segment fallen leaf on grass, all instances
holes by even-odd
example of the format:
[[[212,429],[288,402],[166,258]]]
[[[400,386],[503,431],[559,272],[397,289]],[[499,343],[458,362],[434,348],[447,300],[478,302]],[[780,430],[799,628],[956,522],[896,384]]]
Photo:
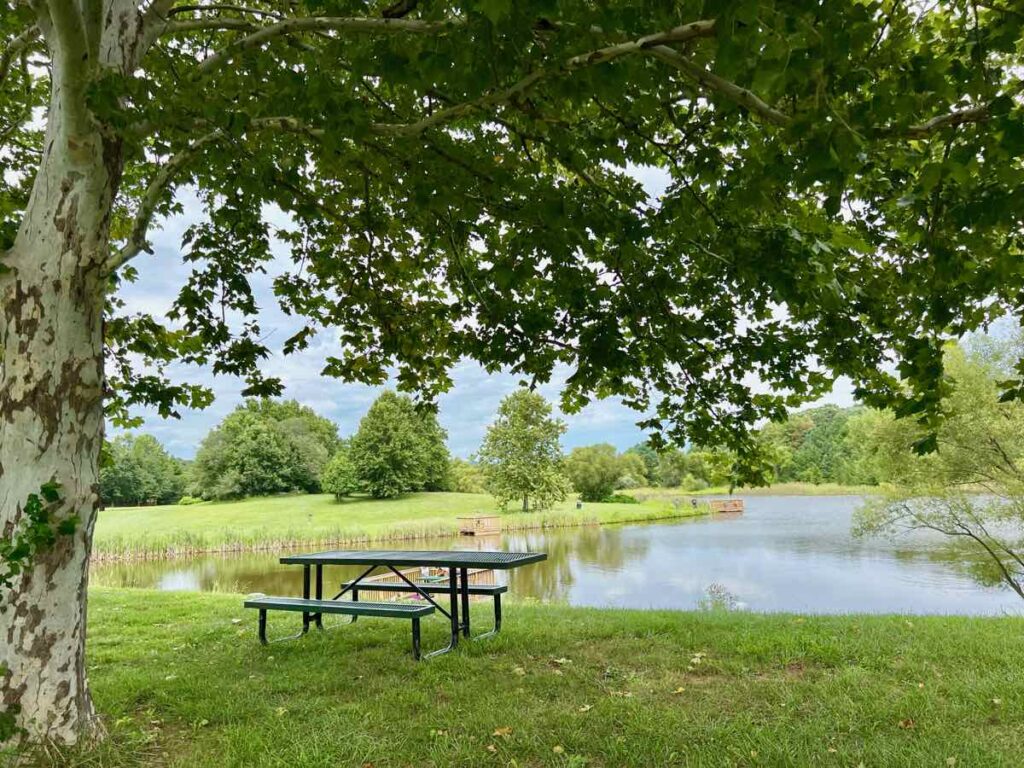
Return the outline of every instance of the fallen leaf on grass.
[[[571,664],[572,660],[568,658],[564,658],[552,659],[553,663],[559,665]]]
[[[998,706],[1002,704],[1002,699],[1000,698],[993,698],[991,701],[993,705]]]
[[[495,730],[492,735],[495,736],[505,738],[509,738],[513,732],[513,728],[509,726],[503,726],[505,727],[500,727]]]
[[[906,718],[899,721],[898,725],[901,729],[910,730],[915,727],[915,721],[911,718]]]
[[[952,768],[956,765],[958,759],[954,756],[951,756],[946,759],[946,765]]]
[[[525,676],[527,673],[524,667],[517,666],[513,669],[514,674],[521,676]]]
[[[497,753],[498,749],[495,744],[488,744],[486,748],[488,752],[493,753]]]
[[[275,715],[279,717],[284,716],[287,712],[286,708],[282,706],[275,708]]]
[[[625,698],[629,698],[633,696],[633,693],[628,691],[612,691],[611,696],[621,697]]]
[[[672,692],[677,695],[685,692],[686,688],[681,686],[679,687]]]
[[[593,706],[589,704],[584,704],[579,707],[579,712],[584,713],[588,712],[589,711],[593,708]]]
[[[560,745],[555,745],[552,749],[553,753],[561,755],[565,752],[564,748]]]

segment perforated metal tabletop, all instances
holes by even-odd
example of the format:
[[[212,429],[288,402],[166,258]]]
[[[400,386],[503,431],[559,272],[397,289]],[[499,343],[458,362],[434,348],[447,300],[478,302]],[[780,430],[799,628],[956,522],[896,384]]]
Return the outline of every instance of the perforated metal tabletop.
[[[510,569],[546,560],[546,553],[525,553],[494,551],[461,551],[371,550],[357,551],[340,550],[306,554],[291,555],[280,558],[281,564],[318,565],[358,565],[429,566],[449,568],[475,567],[497,569]]]

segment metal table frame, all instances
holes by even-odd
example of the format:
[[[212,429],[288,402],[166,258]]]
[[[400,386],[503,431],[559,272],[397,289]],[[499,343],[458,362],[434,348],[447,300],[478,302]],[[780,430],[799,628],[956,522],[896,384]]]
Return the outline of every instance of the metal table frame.
[[[361,582],[379,568],[386,568],[408,586],[410,592],[419,595],[450,621],[450,642],[443,648],[425,654],[424,658],[430,658],[453,651],[458,647],[460,632],[466,639],[470,637],[469,583],[468,570],[471,565],[505,570],[542,561],[548,557],[545,553],[467,552],[452,551],[446,552],[408,550],[396,552],[354,551],[339,551],[287,556],[279,559],[282,564],[299,564],[303,566],[303,599],[323,600],[323,569],[325,565],[367,565],[366,570],[334,596],[331,600],[340,600],[347,594],[354,591],[353,597],[356,601]],[[448,610],[397,569],[401,566],[427,566],[445,568],[448,572]],[[301,632],[293,637],[300,637],[308,632],[311,622],[320,630],[324,630],[322,613],[302,612],[303,626]],[[500,609],[498,609],[495,629],[474,639],[482,639],[496,634],[500,626]],[[366,590],[372,590],[372,584],[361,586]],[[357,617],[353,616],[350,623],[354,623]],[[315,588],[315,594],[311,595],[311,588]],[[312,576],[315,567],[315,582]]]

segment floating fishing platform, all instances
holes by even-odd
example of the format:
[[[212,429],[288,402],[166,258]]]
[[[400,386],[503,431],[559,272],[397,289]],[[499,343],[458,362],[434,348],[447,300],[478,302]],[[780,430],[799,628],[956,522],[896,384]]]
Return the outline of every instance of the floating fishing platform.
[[[491,535],[500,533],[500,517],[497,515],[478,515],[474,516],[457,517],[460,534],[473,536],[484,535]]]
[[[719,513],[725,512],[740,513],[744,512],[744,501],[741,499],[714,499],[709,502],[712,512]]]

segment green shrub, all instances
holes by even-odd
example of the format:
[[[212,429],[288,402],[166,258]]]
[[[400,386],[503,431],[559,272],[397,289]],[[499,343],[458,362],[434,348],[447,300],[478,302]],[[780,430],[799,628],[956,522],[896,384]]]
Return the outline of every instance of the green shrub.
[[[191,505],[204,503],[204,499],[200,497],[185,495],[180,498],[177,503],[179,505]]]
[[[605,503],[633,504],[637,504],[641,503],[637,499],[630,495],[617,493],[608,496],[602,500]]]

